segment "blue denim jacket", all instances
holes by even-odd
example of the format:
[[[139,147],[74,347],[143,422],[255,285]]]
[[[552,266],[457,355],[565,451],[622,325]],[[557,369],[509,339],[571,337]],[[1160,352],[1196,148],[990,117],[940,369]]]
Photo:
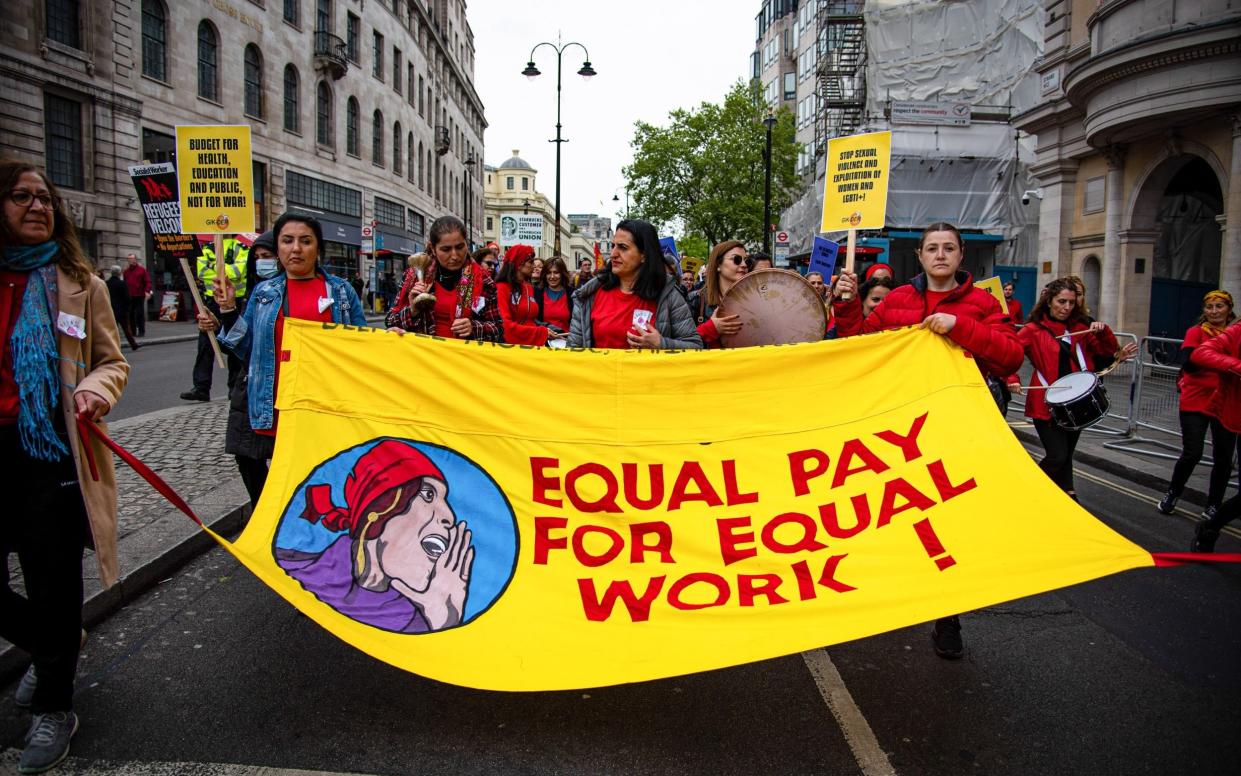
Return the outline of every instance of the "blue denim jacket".
[[[283,307],[287,280],[283,273],[276,277],[259,283],[253,290],[248,304],[242,314],[236,315],[227,332],[219,338],[220,343],[231,350],[240,358],[248,362],[248,415],[252,429],[269,429],[273,426],[275,374],[276,370],[275,329],[278,316]],[[331,310],[333,322],[359,326],[366,326],[365,315],[359,298],[349,282],[331,275],[325,275],[329,293],[334,300]]]

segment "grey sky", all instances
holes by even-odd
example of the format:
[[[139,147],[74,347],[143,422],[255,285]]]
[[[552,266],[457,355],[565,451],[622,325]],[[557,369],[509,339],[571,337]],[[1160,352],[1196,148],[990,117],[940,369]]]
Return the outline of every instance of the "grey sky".
[[[547,141],[555,136],[555,53],[547,46],[535,53],[535,65],[544,73],[532,82],[520,75],[535,44],[557,38],[584,43],[598,75],[588,81],[575,74],[584,60],[580,47],[569,47],[563,57],[562,132],[569,141],[562,148],[562,208],[564,212],[594,212],[612,217],[623,210],[622,167],[631,161],[630,141],[636,119],[663,125],[670,110],[722,99],[731,84],[745,75],[754,41],[754,20],[760,0],[713,2],[638,0],[605,3],[588,0],[517,3],[498,0],[468,0],[467,15],[475,36],[476,60],[475,86],[484,103],[489,124],[484,137],[486,163],[496,166],[508,158],[514,148],[538,170],[538,189],[554,201],[555,145]],[[620,208],[613,208],[612,194],[620,193]]]

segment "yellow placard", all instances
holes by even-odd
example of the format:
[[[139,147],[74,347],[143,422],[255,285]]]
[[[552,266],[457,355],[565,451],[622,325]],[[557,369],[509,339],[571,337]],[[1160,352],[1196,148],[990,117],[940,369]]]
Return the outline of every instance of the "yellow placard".
[[[890,166],[891,131],[885,131],[830,139],[828,144],[822,216],[820,232],[832,232],[853,229],[879,229],[884,227]]]
[[[181,212],[182,233],[231,234],[255,231],[255,206],[252,176],[251,133],[249,125],[218,125],[196,126],[176,126],[177,170]]]
[[[690,352],[557,350],[472,343],[285,319],[275,456],[257,511],[236,543],[220,541],[272,589],[333,634],[383,661],[441,681],[494,690],[553,690],[640,681],[735,665],[839,643],[1154,563],[1150,555],[1083,511],[1044,475],[1005,425],[974,362],[947,339],[920,328],[795,346]],[[515,386],[545,400],[527,406],[519,423],[484,398]],[[686,396],[702,394],[746,408],[743,413],[676,413]],[[792,394],[832,398],[790,411]]]
[[[979,281],[975,281],[974,285],[990,293],[1000,304],[1005,315],[1009,314],[1008,306],[1003,293],[1003,284],[999,276],[995,276]]]
[[[684,255],[681,259],[681,270],[691,272],[696,279],[700,269],[704,266],[705,262],[703,259]]]

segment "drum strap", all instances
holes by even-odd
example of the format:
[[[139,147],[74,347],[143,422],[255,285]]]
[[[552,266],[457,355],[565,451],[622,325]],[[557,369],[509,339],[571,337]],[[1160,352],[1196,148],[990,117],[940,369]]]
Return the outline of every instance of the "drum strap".
[[[1075,344],[1075,350],[1078,362],[1080,366],[1080,372],[1090,371],[1080,343],[1073,343],[1070,337],[1066,334],[1064,337],[1056,338],[1059,345],[1063,348],[1070,347]],[[1034,375],[1040,384],[1044,387],[1048,387],[1050,385],[1041,372],[1036,369]]]

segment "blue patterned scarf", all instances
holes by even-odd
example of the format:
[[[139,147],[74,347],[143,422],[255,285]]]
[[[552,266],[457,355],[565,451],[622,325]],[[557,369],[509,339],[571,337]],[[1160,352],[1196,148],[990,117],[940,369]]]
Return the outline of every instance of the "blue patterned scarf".
[[[18,422],[19,434],[23,449],[33,458],[48,461],[55,461],[70,453],[56,432],[51,417],[60,400],[60,382],[57,370],[59,359],[57,338],[52,319],[52,311],[55,306],[56,280],[54,261],[60,248],[53,240],[36,245],[11,247],[5,249],[0,269],[29,273],[21,304],[20,313],[10,339],[14,376],[19,390],[20,404]]]

